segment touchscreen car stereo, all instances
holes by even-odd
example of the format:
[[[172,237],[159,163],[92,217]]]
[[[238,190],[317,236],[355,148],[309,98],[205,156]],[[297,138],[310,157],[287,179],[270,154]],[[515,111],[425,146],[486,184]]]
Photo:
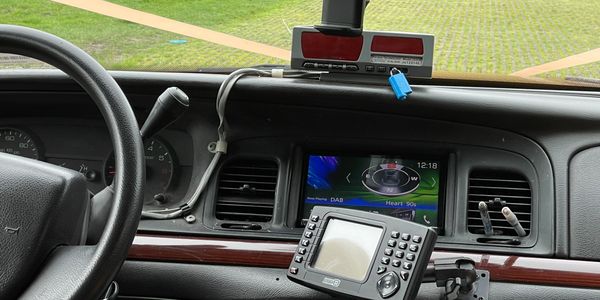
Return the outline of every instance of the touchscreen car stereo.
[[[441,227],[443,215],[443,166],[441,160],[423,159],[408,159],[396,156],[384,156],[378,155],[360,156],[321,155],[310,154],[307,157],[306,170],[304,176],[303,207],[300,216],[304,224],[311,213],[312,208],[317,205],[326,206],[333,206],[357,209],[387,215],[433,227]]]

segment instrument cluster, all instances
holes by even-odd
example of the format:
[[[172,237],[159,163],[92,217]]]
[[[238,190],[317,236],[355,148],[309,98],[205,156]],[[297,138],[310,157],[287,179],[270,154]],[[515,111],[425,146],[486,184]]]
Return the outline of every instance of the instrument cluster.
[[[113,152],[107,153],[103,160],[85,158],[85,153],[78,157],[64,157],[64,155],[46,155],[42,141],[29,130],[17,127],[0,127],[0,152],[11,154],[47,162],[77,171],[84,175],[88,183],[88,188],[93,195],[112,183],[116,171]],[[173,149],[169,143],[158,135],[148,140],[144,143],[146,163],[146,175],[145,204],[156,206],[169,202],[170,192],[174,184],[174,180],[180,169]]]

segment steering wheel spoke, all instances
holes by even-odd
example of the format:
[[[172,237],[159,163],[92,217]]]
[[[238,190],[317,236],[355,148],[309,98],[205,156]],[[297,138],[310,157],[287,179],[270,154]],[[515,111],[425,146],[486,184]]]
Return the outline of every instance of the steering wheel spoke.
[[[91,208],[90,219],[88,227],[86,244],[96,244],[99,240],[102,234],[109,216],[113,201],[114,201],[114,191],[112,183],[99,192],[94,195],[91,200]]]
[[[97,246],[92,246],[78,245],[76,246],[61,246],[56,248],[48,257],[41,268],[38,274],[29,287],[20,297],[24,299],[66,299],[70,296],[69,291],[84,288],[80,286],[81,281],[76,279],[80,276],[91,276],[90,272],[93,272],[93,268],[90,268],[89,263],[94,257],[97,251]],[[104,280],[108,283],[112,278]]]

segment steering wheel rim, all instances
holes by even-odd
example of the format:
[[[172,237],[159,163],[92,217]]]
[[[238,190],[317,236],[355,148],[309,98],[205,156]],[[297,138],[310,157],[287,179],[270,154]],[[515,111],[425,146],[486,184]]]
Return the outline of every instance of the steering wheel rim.
[[[113,186],[108,188],[114,194],[112,208],[103,233],[96,245],[90,246],[69,246],[56,248],[46,260],[45,264],[31,283],[22,294],[21,298],[48,299],[92,299],[99,298],[103,291],[114,277],[125,259],[136,232],[143,204],[144,171],[145,171],[143,146],[137,121],[126,97],[119,86],[103,67],[84,51],[67,41],[51,34],[25,27],[10,25],[0,25],[0,53],[10,53],[31,57],[50,64],[63,71],[76,81],[93,100],[100,111],[108,128],[114,149],[116,172]]]

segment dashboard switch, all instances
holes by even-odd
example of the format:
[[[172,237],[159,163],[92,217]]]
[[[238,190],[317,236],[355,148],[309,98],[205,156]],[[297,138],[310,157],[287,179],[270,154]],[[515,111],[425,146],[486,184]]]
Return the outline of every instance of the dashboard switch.
[[[157,202],[162,204],[166,202],[167,202],[167,198],[165,194],[161,193],[159,193],[153,196],[153,200]]]

